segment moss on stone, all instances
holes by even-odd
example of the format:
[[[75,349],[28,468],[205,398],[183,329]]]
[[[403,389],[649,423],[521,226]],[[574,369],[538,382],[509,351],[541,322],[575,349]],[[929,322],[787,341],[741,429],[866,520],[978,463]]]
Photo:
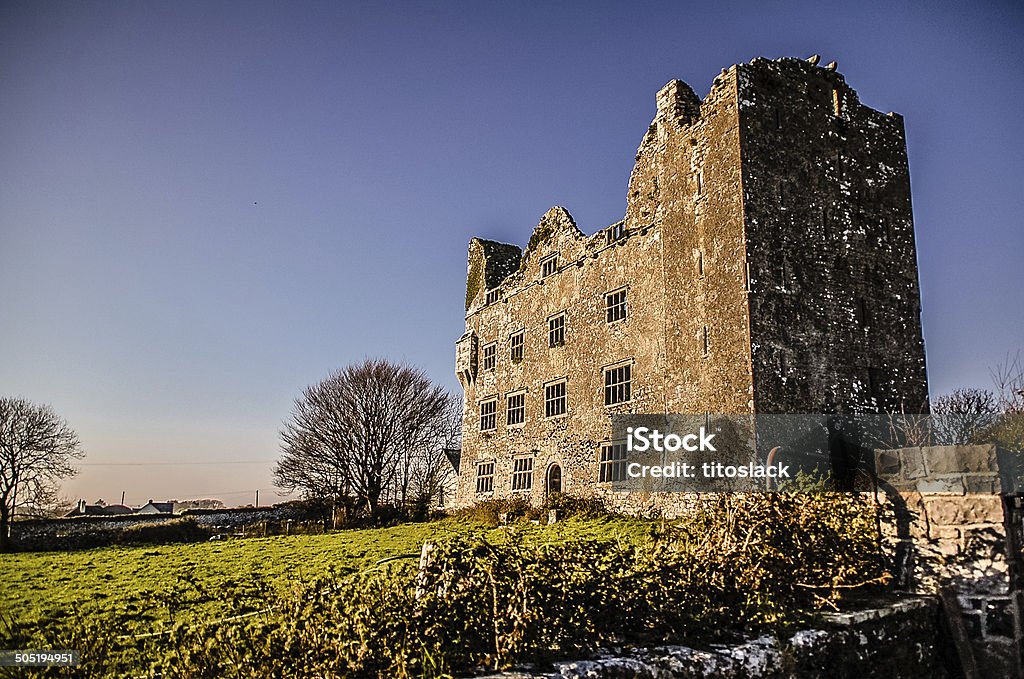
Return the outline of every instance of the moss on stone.
[[[524,271],[527,262],[535,251],[555,234],[555,227],[553,223],[545,220],[535,229],[529,241],[526,249],[520,262],[519,271]]]
[[[483,277],[483,253],[479,247],[475,248],[471,246],[470,249],[466,296],[466,310],[468,311],[472,303],[479,291],[481,281]]]
[[[553,223],[547,222],[540,225],[535,229],[528,243],[525,256],[527,256],[536,250],[542,244],[552,237],[555,230]]]

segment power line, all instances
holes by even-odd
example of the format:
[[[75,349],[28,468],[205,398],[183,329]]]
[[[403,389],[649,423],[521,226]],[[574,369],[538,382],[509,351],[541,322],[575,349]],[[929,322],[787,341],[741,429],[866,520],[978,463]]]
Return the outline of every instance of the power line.
[[[224,465],[247,464],[270,464],[278,461],[276,460],[237,460],[233,461],[194,461],[156,462],[107,462],[85,463],[77,463],[76,466],[176,466],[199,465]]]

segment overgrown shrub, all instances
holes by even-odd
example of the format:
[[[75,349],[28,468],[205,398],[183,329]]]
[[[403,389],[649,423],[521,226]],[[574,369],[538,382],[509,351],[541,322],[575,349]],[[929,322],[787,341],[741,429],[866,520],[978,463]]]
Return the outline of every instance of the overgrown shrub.
[[[557,510],[563,518],[574,517],[587,519],[606,516],[611,513],[604,501],[599,498],[580,497],[557,492],[548,495],[542,507],[545,512],[549,510]]]
[[[519,496],[509,498],[491,499],[481,501],[469,507],[454,512],[455,517],[492,527],[526,518],[539,518],[540,510],[531,506],[530,502],[526,498]]]
[[[540,507],[533,507],[527,498],[519,496],[506,498],[483,500],[469,507],[456,511],[453,515],[462,519],[492,527],[524,520],[546,521],[549,510],[558,510],[562,518],[577,517],[583,519],[594,518],[611,515],[610,511],[600,498],[588,498],[559,493],[550,493]]]

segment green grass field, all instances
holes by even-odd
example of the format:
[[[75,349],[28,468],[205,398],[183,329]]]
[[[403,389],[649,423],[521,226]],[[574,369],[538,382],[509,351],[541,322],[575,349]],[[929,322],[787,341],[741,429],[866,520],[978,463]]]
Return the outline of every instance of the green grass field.
[[[340,531],[323,535],[276,536],[211,542],[131,547],[108,547],[75,552],[16,553],[0,555],[0,611],[15,622],[43,622],[71,615],[114,614],[124,625],[124,633],[139,633],[163,629],[169,621],[206,618],[260,608],[270,592],[315,579],[332,571],[343,574],[374,568],[379,560],[405,555],[417,558],[423,542],[470,530],[487,530],[500,536],[502,529],[487,529],[450,519],[427,523],[405,524],[388,528]],[[649,530],[647,522],[617,518],[592,520],[571,520],[544,527],[520,525],[515,529],[529,531],[537,540],[554,541],[570,537],[619,537],[632,541]]]

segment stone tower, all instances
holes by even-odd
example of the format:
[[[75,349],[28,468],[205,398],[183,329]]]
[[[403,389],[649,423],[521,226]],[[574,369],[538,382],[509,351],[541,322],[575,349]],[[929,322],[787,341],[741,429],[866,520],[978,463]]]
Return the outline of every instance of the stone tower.
[[[619,413],[816,413],[919,412],[927,408],[927,387],[905,137],[902,118],[863,106],[840,73],[800,59],[757,60],[723,70],[702,102],[682,81],[672,81],[657,94],[657,114],[640,144],[630,181],[625,219],[587,238],[563,208],[553,208],[541,220],[525,249],[473,238],[469,248],[466,332],[457,343],[456,371],[465,391],[463,437],[458,504],[521,493],[538,502],[549,490],[608,495],[616,504],[629,505],[607,483],[619,454],[611,437],[610,416]]]

